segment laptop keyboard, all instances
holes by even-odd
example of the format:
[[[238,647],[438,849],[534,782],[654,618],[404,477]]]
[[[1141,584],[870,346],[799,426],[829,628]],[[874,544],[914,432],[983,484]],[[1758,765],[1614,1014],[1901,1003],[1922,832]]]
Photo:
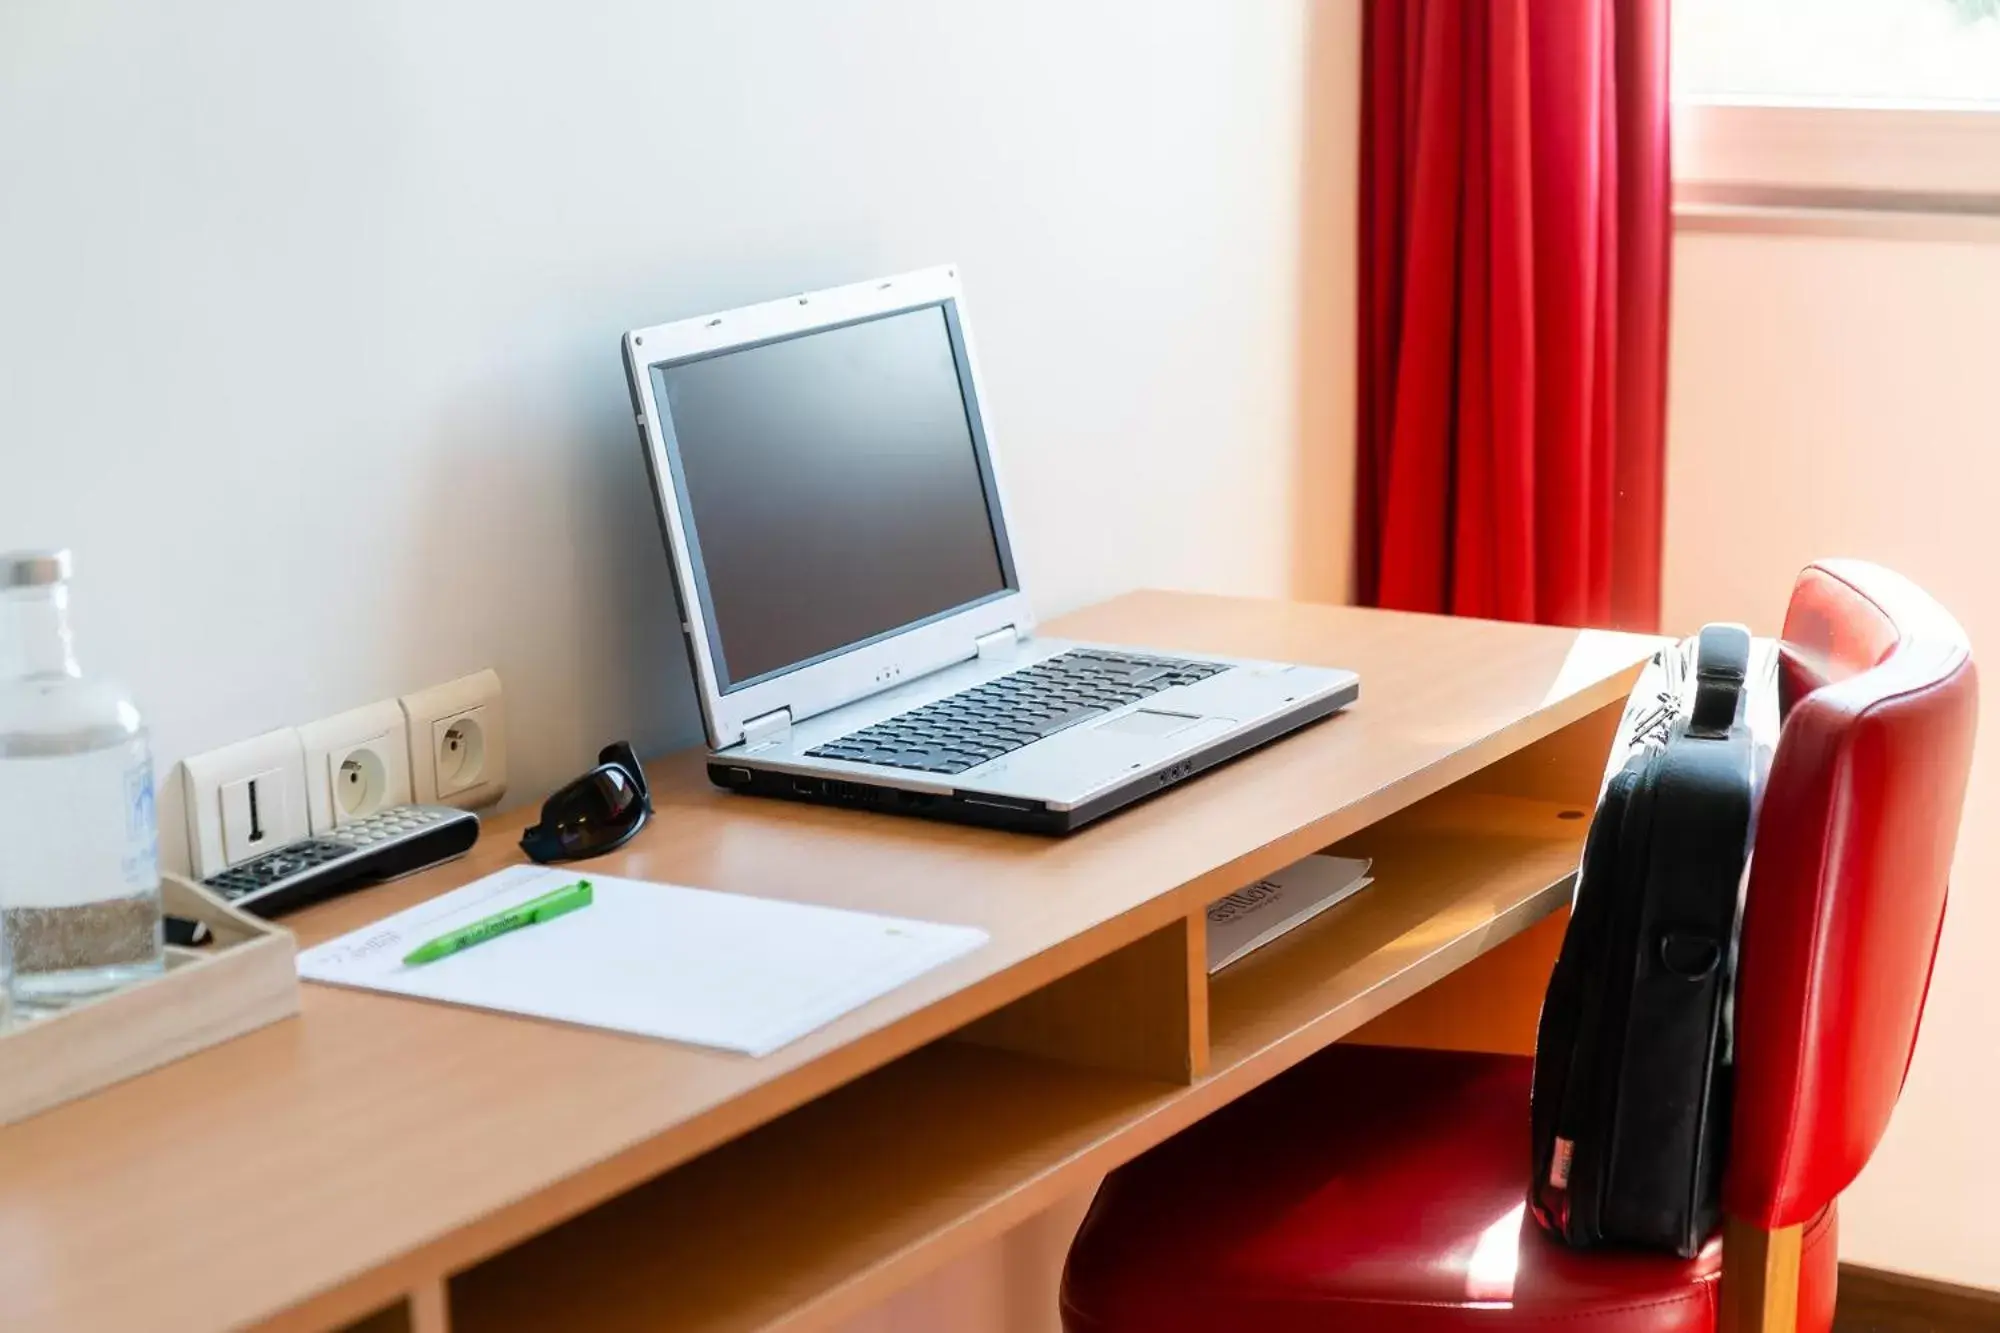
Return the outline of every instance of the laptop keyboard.
[[[1228,669],[1226,664],[1135,655],[1094,649],[1069,651],[813,748],[811,756],[942,774],[956,774],[1171,687],[1195,683]]]

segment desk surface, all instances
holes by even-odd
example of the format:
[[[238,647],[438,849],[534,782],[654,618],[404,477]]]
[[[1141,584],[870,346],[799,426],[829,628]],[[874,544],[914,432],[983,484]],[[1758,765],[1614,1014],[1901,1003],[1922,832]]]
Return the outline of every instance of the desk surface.
[[[305,986],[303,1015],[0,1131],[0,1323],[11,1329],[209,1329],[259,1323],[313,1328],[360,1316],[428,1275],[462,1269],[881,1067],[1178,920],[1225,891],[1364,828],[1621,699],[1653,641],[1630,636],[1176,594],[1137,593],[1065,618],[1049,628],[1065,636],[1353,667],[1363,676],[1361,701],[1346,713],[1063,841],[721,795],[706,786],[697,754],[674,755],[653,768],[657,816],[639,840],[594,865],[600,872],[980,925],[992,935],[988,945],[763,1060],[384,996]],[[315,909],[287,922],[310,945],[518,859],[519,814],[496,818],[468,860]]]

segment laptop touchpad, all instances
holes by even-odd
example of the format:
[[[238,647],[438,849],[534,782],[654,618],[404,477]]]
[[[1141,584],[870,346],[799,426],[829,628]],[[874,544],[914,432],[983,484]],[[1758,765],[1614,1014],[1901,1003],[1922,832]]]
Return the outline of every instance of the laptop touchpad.
[[[1205,720],[1199,715],[1140,709],[1112,719],[1099,725],[1096,729],[1108,733],[1154,737],[1171,736]]]

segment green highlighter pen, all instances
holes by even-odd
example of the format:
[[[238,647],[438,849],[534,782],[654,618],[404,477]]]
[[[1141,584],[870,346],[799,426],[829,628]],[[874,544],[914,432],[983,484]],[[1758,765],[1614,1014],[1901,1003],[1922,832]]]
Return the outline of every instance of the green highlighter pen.
[[[485,942],[503,934],[550,920],[591,905],[593,898],[592,884],[587,880],[581,880],[559,888],[427,942],[405,956],[402,961],[407,966],[426,964]]]

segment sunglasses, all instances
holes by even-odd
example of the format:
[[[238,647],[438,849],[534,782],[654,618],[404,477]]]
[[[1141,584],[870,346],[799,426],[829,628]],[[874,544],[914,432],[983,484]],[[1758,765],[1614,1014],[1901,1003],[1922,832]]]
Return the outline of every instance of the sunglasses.
[[[537,863],[583,859],[614,850],[630,840],[645,824],[653,809],[644,772],[629,742],[618,741],[600,751],[597,767],[554,792],[544,803],[539,822],[522,833],[520,846]]]

